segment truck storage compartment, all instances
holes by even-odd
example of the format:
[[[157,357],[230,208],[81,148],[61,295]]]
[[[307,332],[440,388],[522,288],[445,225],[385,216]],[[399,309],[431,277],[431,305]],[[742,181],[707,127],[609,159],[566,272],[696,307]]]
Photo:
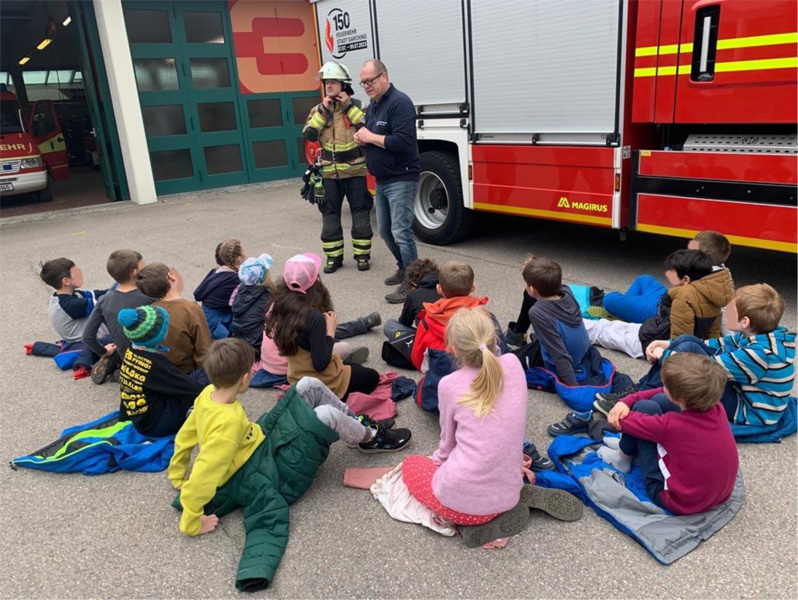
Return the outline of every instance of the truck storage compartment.
[[[604,144],[618,132],[618,115],[619,77],[624,3],[619,0],[540,0],[524,2],[509,0],[495,0],[490,2],[469,2],[473,69],[473,120],[475,132],[489,141],[530,141],[536,134],[538,142],[580,143]]]

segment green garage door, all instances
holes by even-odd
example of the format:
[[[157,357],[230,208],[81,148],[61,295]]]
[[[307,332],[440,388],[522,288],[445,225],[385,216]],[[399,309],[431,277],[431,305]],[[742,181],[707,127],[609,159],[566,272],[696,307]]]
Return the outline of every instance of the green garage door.
[[[304,164],[298,145],[302,123],[311,103],[317,102],[318,94],[311,92],[288,94],[240,94],[226,2],[221,1],[163,2],[129,0],[124,3],[125,18],[157,193],[166,194],[297,176],[303,172]],[[305,112],[295,116],[294,110]]]

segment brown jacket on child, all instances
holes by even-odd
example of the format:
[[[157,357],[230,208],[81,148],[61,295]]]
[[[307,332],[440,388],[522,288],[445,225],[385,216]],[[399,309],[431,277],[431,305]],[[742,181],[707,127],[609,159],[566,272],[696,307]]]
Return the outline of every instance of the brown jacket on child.
[[[703,339],[713,339],[721,337],[721,311],[732,300],[734,293],[734,286],[729,269],[723,268],[688,284],[676,286],[667,291],[672,300],[670,316],[670,334],[671,340],[683,334],[691,334]]]

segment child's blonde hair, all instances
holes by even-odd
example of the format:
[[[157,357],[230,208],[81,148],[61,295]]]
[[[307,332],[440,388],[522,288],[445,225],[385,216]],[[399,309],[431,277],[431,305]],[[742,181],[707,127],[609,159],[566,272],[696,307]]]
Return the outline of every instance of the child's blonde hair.
[[[738,320],[748,316],[752,331],[757,334],[770,333],[777,328],[782,318],[785,307],[785,301],[781,296],[772,286],[763,283],[740,287],[733,297],[738,313]]]
[[[497,348],[496,331],[492,320],[485,310],[478,308],[472,309],[462,309],[456,312],[447,325],[446,332],[447,345],[453,350],[459,361],[464,365],[479,369],[478,375],[472,383],[470,391],[457,400],[474,412],[477,417],[489,416],[497,399],[503,390],[504,380],[503,370],[496,354]]]

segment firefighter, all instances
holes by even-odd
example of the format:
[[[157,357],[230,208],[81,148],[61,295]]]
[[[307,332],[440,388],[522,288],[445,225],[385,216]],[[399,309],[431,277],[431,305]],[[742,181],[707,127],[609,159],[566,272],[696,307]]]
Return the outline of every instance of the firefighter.
[[[370,220],[370,212],[373,205],[373,200],[367,188],[365,158],[361,148],[354,138],[354,133],[365,124],[360,101],[352,98],[353,92],[349,71],[344,65],[328,60],[316,75],[322,82],[324,90],[324,100],[310,111],[303,133],[308,140],[320,142],[323,183],[325,200],[318,204],[323,220],[321,237],[323,249],[326,256],[325,273],[333,273],[343,265],[344,243],[341,215],[344,197],[348,200],[352,215],[352,228],[351,232],[354,258],[360,271],[368,271],[373,235]]]

